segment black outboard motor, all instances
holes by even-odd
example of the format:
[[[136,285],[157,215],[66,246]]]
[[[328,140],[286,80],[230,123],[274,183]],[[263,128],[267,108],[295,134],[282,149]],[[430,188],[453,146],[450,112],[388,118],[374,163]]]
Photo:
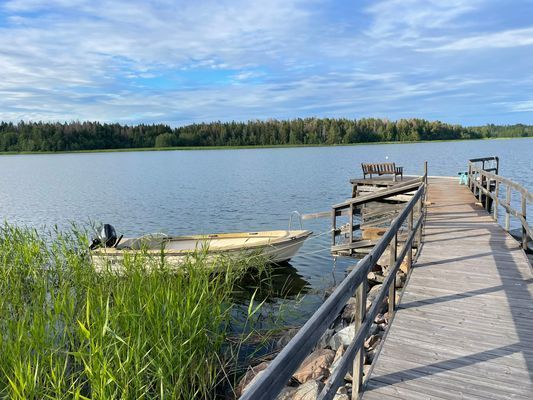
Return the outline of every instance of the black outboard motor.
[[[94,238],[90,246],[91,251],[92,250],[101,246],[106,247],[112,247],[117,245],[123,237],[117,238],[116,230],[112,225],[108,224],[104,224],[101,230],[95,239]]]

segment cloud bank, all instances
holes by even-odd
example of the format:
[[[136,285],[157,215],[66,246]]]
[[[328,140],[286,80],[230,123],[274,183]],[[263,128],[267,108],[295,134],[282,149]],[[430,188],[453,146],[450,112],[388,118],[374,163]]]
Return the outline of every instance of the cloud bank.
[[[515,1],[512,8],[498,2],[475,0],[426,1],[418,0],[344,1],[184,1],[154,0],[148,1],[15,0],[0,3],[0,120],[96,120],[121,123],[162,122],[175,126],[200,121],[304,117],[309,116],[358,118],[368,116],[395,118],[418,117],[467,124],[533,122],[533,72],[533,24],[527,16],[533,14],[531,1]]]

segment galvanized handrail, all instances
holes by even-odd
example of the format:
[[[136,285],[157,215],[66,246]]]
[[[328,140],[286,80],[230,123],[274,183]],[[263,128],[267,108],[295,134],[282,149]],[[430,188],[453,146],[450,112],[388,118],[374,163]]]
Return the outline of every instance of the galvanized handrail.
[[[421,242],[424,217],[424,200],[427,189],[427,169],[425,175],[418,183],[418,189],[402,211],[393,221],[389,228],[368,255],[359,261],[356,266],[271,363],[267,368],[246,390],[240,399],[247,400],[274,400],[288,382],[292,375],[316,345],[322,335],[338,316],[350,297],[355,294],[357,305],[355,322],[356,336],[342,357],[319,396],[319,400],[327,400],[333,398],[347,371],[352,365],[353,391],[355,397],[362,390],[364,341],[385,297],[388,296],[389,310],[392,314],[396,307],[395,300],[395,277],[403,261],[407,256],[407,268],[411,268],[413,257],[412,250],[414,241]],[[388,246],[390,250],[389,272],[378,295],[367,313],[366,308],[366,296],[367,274],[375,266]],[[408,236],[399,253],[397,248],[399,230],[407,220]],[[415,207],[418,207],[419,217],[414,224]],[[335,209],[331,212],[335,215]]]
[[[490,213],[490,198],[492,201],[492,216],[494,220],[498,221],[498,207],[501,206],[506,211],[504,228],[508,231],[510,230],[510,215],[516,217],[520,222],[522,230],[522,249],[527,250],[529,240],[533,239],[533,229],[528,225],[527,218],[527,202],[533,203],[533,194],[519,184],[501,176],[478,167],[470,160],[468,167],[468,183],[471,191],[476,195],[476,188],[479,202],[483,204],[486,210]],[[521,195],[521,211],[514,209],[511,205],[511,198],[513,189]],[[501,185],[506,186],[506,200],[499,199],[500,187]]]

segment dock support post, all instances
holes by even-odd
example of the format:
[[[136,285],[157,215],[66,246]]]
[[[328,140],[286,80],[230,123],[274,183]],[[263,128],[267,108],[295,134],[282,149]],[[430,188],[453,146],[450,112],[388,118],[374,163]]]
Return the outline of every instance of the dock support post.
[[[493,218],[496,222],[498,220],[498,216],[499,196],[499,182],[497,179],[495,182],[495,191],[494,193],[495,197],[493,201]]]
[[[332,211],[332,246],[335,246],[336,238],[336,212],[334,208]]]
[[[526,198],[525,193],[522,193],[521,204],[522,211],[523,221],[521,221],[522,229],[522,247],[525,252],[528,248],[528,234],[526,230],[525,226],[524,226],[527,220],[526,210],[527,210]]]
[[[364,351],[364,343],[358,350],[354,359],[353,363],[352,378],[353,376],[352,389],[352,400],[358,399],[362,387],[363,379]],[[356,300],[356,311],[354,325],[355,323],[355,331],[358,331],[365,319],[366,315],[366,286],[367,282],[364,278],[357,288],[355,296]]]
[[[505,230],[508,232],[510,229],[510,213],[508,208],[506,208],[505,223]],[[510,208],[511,198],[511,187],[507,185],[506,190],[506,200],[507,206],[509,206]]]
[[[396,263],[397,257],[397,246],[398,234],[396,233],[391,241],[390,245],[389,266],[389,274],[395,273],[393,269]],[[395,277],[393,277],[391,285],[389,287],[388,295],[389,299],[388,304],[389,305],[388,310],[391,317],[395,308],[395,296],[396,292],[395,283]]]

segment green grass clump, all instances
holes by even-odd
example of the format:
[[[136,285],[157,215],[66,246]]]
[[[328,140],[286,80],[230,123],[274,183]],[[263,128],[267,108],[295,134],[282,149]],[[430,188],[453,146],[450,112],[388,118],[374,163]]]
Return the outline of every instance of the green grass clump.
[[[218,260],[217,273],[213,275],[205,252],[199,252],[186,261],[179,273],[168,267],[162,257],[151,258],[145,254],[126,257],[120,273],[95,271],[87,254],[88,241],[85,235],[75,231],[43,235],[32,229],[15,227],[5,224],[0,230],[0,397],[12,399],[143,399],[160,398],[179,399],[212,398],[226,360],[222,355],[231,313],[231,296],[236,283],[248,266],[246,261]]]

